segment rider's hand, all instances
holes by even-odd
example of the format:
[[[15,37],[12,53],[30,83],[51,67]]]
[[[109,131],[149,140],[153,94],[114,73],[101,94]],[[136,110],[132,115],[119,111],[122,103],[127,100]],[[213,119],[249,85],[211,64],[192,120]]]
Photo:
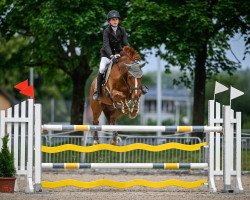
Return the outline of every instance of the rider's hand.
[[[111,55],[110,57],[113,63],[117,63],[118,61],[119,56],[120,58],[120,54],[114,54],[116,55]]]
[[[120,54],[115,54],[114,57],[117,58],[121,57]]]

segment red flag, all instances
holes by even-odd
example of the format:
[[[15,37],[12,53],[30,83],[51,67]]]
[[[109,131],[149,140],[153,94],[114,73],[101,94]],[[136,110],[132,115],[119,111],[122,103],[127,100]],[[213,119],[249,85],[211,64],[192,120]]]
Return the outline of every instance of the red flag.
[[[16,89],[20,90],[20,93],[30,97],[34,98],[34,90],[33,85],[28,86],[28,80],[26,80],[20,83],[15,86]]]
[[[30,97],[34,98],[34,90],[32,85],[28,86],[25,88],[21,90],[20,89],[20,93]]]
[[[14,87],[19,90],[22,90],[26,88],[27,86],[28,88],[28,79],[20,83],[15,86]]]

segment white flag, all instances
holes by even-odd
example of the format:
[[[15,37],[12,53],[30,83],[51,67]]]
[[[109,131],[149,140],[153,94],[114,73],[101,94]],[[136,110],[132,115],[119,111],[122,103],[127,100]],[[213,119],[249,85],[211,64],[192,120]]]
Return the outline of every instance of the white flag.
[[[231,86],[230,87],[230,100],[234,99],[244,94],[245,93]]]
[[[215,87],[214,94],[220,93],[225,91],[229,89],[228,88],[220,83],[216,81],[215,83]]]

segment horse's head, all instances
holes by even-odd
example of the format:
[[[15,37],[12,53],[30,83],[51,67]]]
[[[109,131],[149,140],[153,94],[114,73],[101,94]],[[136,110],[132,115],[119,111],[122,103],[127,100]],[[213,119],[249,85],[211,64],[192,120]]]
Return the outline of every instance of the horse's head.
[[[145,63],[141,63],[135,62],[131,64],[125,64],[125,65],[127,68],[128,69],[127,82],[129,86],[129,89],[131,94],[132,100],[137,101],[138,101],[142,93],[142,84],[141,80],[143,73],[141,69],[141,68],[145,66]]]
[[[127,81],[126,81],[129,87],[130,92],[131,96],[134,101],[138,101],[142,93],[142,84],[141,79],[143,75],[141,68],[144,67],[145,63],[140,63],[141,58],[137,51],[130,47],[126,46],[125,46],[122,51],[121,54],[122,58],[121,61],[125,66],[127,70],[126,75],[127,73]]]
[[[130,118],[133,118],[137,116],[139,109],[139,101],[142,94],[142,83],[141,79],[143,75],[143,73],[141,69],[145,66],[145,63],[141,63],[139,62],[141,59],[139,55],[133,48],[129,47],[124,47],[122,52],[121,54],[122,56],[120,62],[121,64],[122,62],[126,69],[125,71],[126,77],[126,84],[127,84],[133,105],[131,109],[129,114]]]

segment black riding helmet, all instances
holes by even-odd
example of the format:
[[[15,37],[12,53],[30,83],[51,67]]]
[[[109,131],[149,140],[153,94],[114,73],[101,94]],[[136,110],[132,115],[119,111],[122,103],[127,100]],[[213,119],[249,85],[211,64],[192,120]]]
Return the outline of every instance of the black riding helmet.
[[[118,11],[114,10],[113,10],[109,11],[109,13],[107,15],[107,20],[110,20],[112,18],[119,18],[120,20],[120,15]]]

